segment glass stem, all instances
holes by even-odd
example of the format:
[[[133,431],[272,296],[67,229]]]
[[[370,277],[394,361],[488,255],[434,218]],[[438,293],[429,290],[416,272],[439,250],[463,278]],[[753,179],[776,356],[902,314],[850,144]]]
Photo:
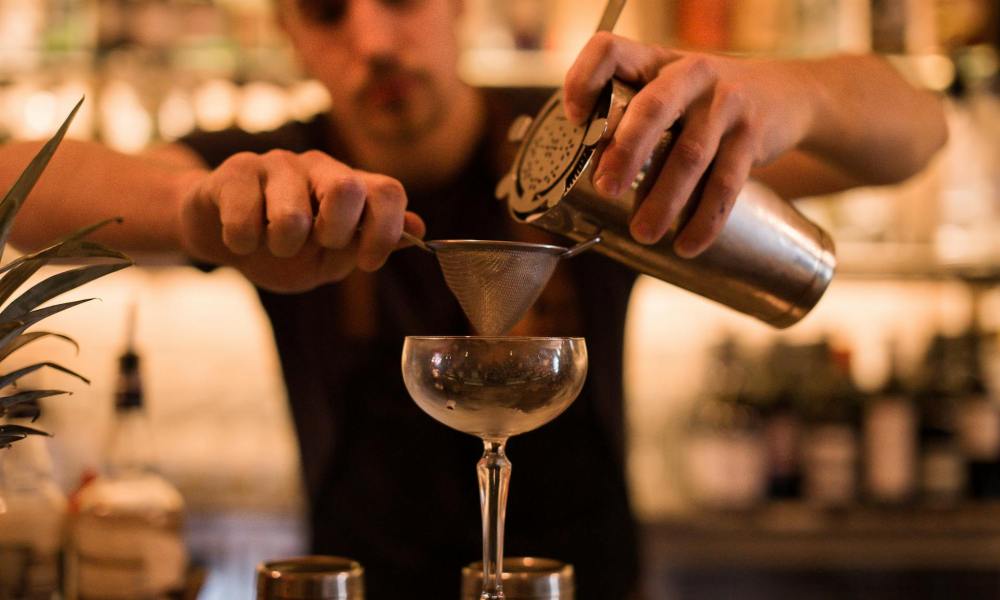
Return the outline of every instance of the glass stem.
[[[498,440],[484,440],[484,454],[477,466],[480,491],[483,533],[483,590],[479,600],[503,600],[504,596],[502,588],[503,540],[506,507],[511,465],[504,452],[505,439]]]

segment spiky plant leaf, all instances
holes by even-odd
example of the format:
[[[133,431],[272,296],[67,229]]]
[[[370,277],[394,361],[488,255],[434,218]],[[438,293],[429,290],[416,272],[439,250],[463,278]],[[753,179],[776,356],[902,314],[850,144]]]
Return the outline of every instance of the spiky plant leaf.
[[[0,257],[2,257],[3,248],[7,241],[16,214],[46,167],[69,127],[72,120],[82,104],[84,98],[81,98],[56,133],[40,150],[25,169],[0,203]]]
[[[5,412],[18,405],[39,400],[48,397],[69,394],[70,392],[59,390],[28,390],[5,396],[0,396],[0,410]]]
[[[0,449],[8,447],[12,443],[25,438],[30,435],[50,436],[49,433],[29,427],[13,424],[2,424],[0,427]]]
[[[52,436],[48,433],[34,428],[16,424],[0,424],[0,434],[11,434],[34,435]]]
[[[48,247],[15,260],[0,269],[0,305],[5,304],[21,286],[44,265],[55,259],[83,259],[92,258],[111,259],[115,262],[76,268],[48,277],[11,301],[0,313],[0,360],[41,337],[52,336],[68,341],[78,348],[75,341],[64,335],[44,331],[25,333],[26,329],[43,319],[91,299],[76,300],[42,308],[37,307],[61,294],[93,280],[131,265],[132,261],[126,255],[101,244],[83,238],[112,221],[122,222],[119,217],[82,228]],[[16,215],[60,144],[82,103],[81,99],[53,137],[43,146],[0,202],[0,256],[9,236]],[[0,397],[0,419],[12,408],[18,407],[20,413],[30,415],[32,420],[38,417],[37,399],[69,393],[58,390],[31,390]],[[46,366],[66,373],[89,383],[85,377],[56,363],[46,361],[23,367],[0,377],[0,388],[7,387],[29,373]],[[19,425],[0,425],[0,449],[30,435],[49,435],[44,432]]]
[[[124,269],[133,263],[129,261],[107,264],[91,265],[68,270],[49,277],[35,285],[21,295],[0,312],[0,321],[4,321],[21,318],[39,305],[61,294],[102,276]]]
[[[80,229],[53,245],[33,253],[22,256],[0,268],[0,274],[19,267],[26,263],[38,263],[43,264],[50,259],[63,258],[110,258],[131,261],[128,256],[99,243],[83,239],[88,235],[112,222],[121,223],[122,218],[111,218]]]
[[[79,344],[72,338],[63,334],[45,331],[37,331],[24,333],[15,338],[6,346],[0,349],[0,362],[14,352],[24,346],[43,337],[53,337],[67,342],[74,346],[77,353],[79,352]]]
[[[0,323],[0,348],[3,348],[26,329],[35,323],[52,315],[77,305],[93,300],[95,298],[88,298],[75,301],[67,302],[43,308],[32,311],[20,319],[8,322]]]
[[[55,363],[49,362],[40,362],[15,370],[0,377],[0,389],[15,383],[19,379],[43,367],[48,367],[73,376],[89,385],[90,380],[74,371]]]

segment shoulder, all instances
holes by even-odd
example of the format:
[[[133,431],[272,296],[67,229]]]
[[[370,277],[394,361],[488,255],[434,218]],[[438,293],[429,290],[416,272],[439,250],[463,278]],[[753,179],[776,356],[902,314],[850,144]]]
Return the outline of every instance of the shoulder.
[[[292,121],[276,129],[269,131],[252,133],[238,128],[231,128],[214,132],[196,131],[180,139],[178,143],[187,147],[197,154],[211,167],[218,166],[230,156],[240,152],[265,153],[272,150],[281,149],[297,152],[303,152],[313,149],[326,149],[325,136],[327,119],[325,115],[319,115],[307,121]]]

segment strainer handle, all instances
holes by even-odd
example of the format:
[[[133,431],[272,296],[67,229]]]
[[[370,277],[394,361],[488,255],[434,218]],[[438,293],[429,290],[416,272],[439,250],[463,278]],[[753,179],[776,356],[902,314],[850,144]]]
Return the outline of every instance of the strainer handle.
[[[597,29],[598,32],[605,31],[612,31],[627,0],[609,0],[606,6],[600,22]]]
[[[602,241],[601,235],[597,234],[591,238],[575,245],[562,254],[561,258],[566,259],[571,258],[589,249]]]
[[[401,239],[405,240],[411,243],[415,246],[425,251],[433,254],[434,252],[425,242],[424,240],[404,230],[401,235]]]

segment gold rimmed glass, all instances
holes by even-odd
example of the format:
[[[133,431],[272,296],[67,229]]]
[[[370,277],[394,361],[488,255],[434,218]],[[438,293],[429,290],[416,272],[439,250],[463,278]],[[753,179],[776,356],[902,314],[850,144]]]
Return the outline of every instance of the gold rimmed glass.
[[[505,444],[510,437],[538,428],[558,416],[574,401],[583,385],[587,370],[587,350],[584,338],[562,337],[424,337],[408,336],[403,343],[402,372],[407,389],[419,407],[436,420],[455,429],[482,438],[485,451],[477,466],[479,479],[483,530],[483,588],[480,600],[500,600],[504,598],[500,567],[503,563],[503,530],[511,465],[505,454]]]

